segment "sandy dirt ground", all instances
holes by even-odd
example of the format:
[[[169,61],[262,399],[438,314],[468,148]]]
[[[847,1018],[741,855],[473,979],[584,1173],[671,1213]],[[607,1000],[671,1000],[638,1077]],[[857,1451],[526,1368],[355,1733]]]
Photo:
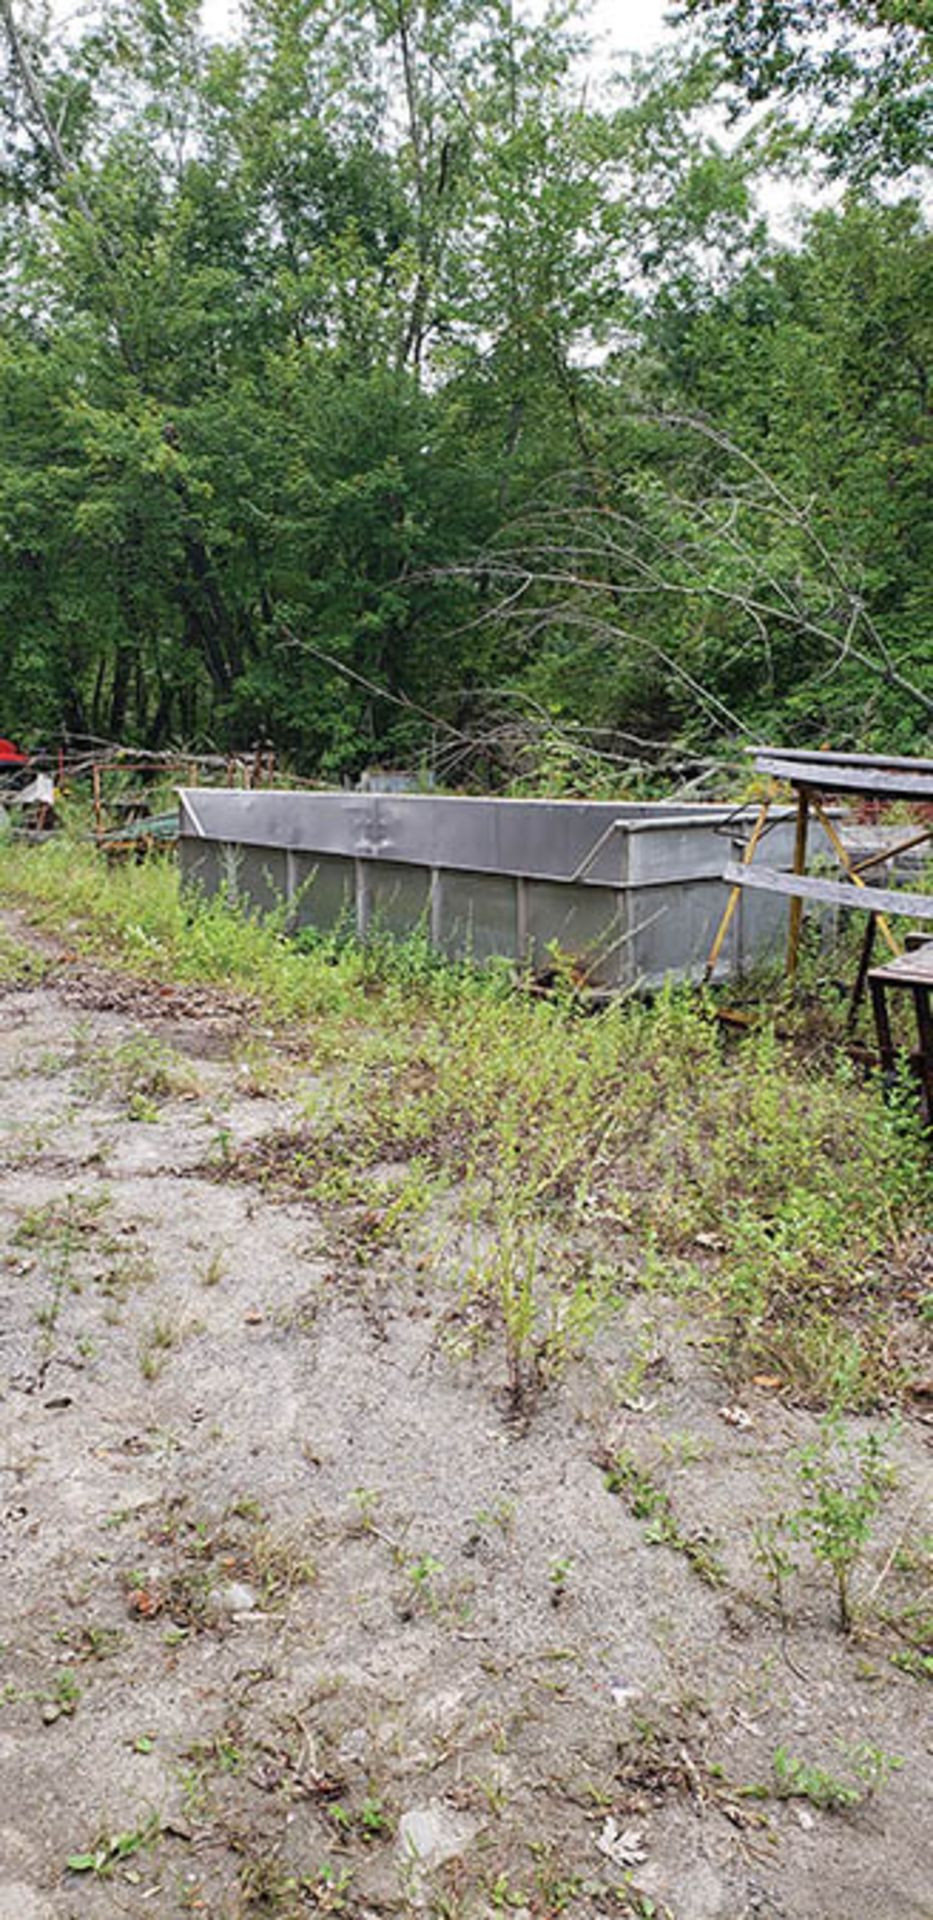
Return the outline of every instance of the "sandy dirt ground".
[[[897,1664],[887,1613],[925,1605],[933,1424],[910,1414],[889,1444],[898,1477],[856,1585],[878,1604],[855,1636],[837,1631],[829,1585],[811,1568],[783,1625],[752,1547],[752,1526],[787,1500],[793,1450],[813,1435],[816,1416],[761,1385],[731,1401],[692,1309],[632,1285],[630,1302],[520,1424],[504,1418],[500,1353],[457,1354],[455,1256],[430,1257],[430,1232],[374,1233],[362,1210],[323,1206],[229,1174],[244,1144],[297,1123],[316,1077],[299,1037],[265,1035],[255,1011],[203,992],[137,984],[72,958],[0,1000],[0,1920],[422,1914],[442,1916],[667,1915],[676,1920],[930,1920],[933,1910],[930,1684]],[[647,1464],[693,1550],[678,1550],[608,1486],[601,1463],[620,1440]],[[833,1778],[881,1782],[847,1809],[819,1806],[820,1791],[778,1797],[773,1756],[781,1751]],[[6,933],[32,939],[11,915]]]

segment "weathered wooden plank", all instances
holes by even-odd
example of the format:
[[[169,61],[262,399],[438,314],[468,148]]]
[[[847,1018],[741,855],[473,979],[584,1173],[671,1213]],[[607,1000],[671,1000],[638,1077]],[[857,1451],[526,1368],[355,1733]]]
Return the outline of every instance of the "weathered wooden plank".
[[[909,773],[904,771],[873,768],[856,768],[834,765],[817,755],[807,760],[797,760],[784,755],[763,753],[756,756],[755,770],[798,786],[807,786],[819,792],[831,794],[848,792],[888,799],[910,799],[933,803],[933,770]]]
[[[807,901],[877,913],[896,914],[933,921],[933,894],[919,894],[903,890],[856,886],[844,881],[836,881],[754,865],[747,867],[731,861],[725,867],[723,877],[726,884],[783,895]]]
[[[869,979],[880,979],[889,984],[921,984],[933,988],[933,942],[909,952],[900,958],[872,968]]]
[[[756,747],[748,747],[745,752],[756,758],[761,755],[781,760],[816,762],[822,765],[841,767],[857,767],[880,770],[895,769],[910,772],[933,772],[933,759],[921,757],[838,752],[809,749],[793,749],[763,744]]]

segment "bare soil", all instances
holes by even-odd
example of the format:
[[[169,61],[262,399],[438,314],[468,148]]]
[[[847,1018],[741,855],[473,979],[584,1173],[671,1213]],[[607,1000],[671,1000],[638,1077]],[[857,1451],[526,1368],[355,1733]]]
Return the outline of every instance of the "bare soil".
[[[856,1582],[860,1630],[839,1633],[830,1583],[813,1568],[797,1581],[784,1624],[752,1551],[752,1526],[793,1497],[793,1449],[814,1435],[816,1418],[762,1382],[732,1401],[696,1310],[632,1284],[629,1304],[519,1423],[506,1417],[504,1357],[493,1345],[468,1359],[454,1353],[456,1277],[430,1256],[432,1221],[406,1236],[375,1232],[362,1214],[226,1170],[273,1165],[275,1137],[301,1125],[302,1098],[315,1076],[298,1036],[261,1035],[268,1065],[260,1080],[242,1053],[262,1025],[256,1008],[198,989],[168,990],[59,955],[44,981],[0,995],[0,1582],[0,1920],[348,1915],[670,1915],[675,1920],[931,1920],[933,1905],[930,1683],[898,1666],[899,1619],[928,1608],[932,1427],[919,1401],[890,1443],[898,1481]],[[860,1745],[901,1762],[876,1791],[843,1812],[774,1793],[778,1749],[844,1780]],[[621,1444],[642,1460],[694,1552],[669,1544],[607,1484],[601,1463]],[[125,1049],[173,1059],[167,1092],[128,1094]],[[34,938],[9,914],[8,935]]]

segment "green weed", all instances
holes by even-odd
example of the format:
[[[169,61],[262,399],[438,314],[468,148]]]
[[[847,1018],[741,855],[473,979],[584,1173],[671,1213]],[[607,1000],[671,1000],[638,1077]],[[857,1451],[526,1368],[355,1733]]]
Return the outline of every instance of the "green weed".
[[[624,1498],[633,1517],[644,1522],[644,1539],[650,1545],[665,1545],[683,1554],[691,1568],[706,1584],[716,1587],[725,1584],[726,1574],[715,1542],[700,1531],[687,1531],[678,1518],[670,1496],[631,1452],[623,1449],[604,1460],[604,1483],[608,1491]]]
[[[34,949],[18,941],[4,930],[0,930],[0,989],[23,988],[40,984],[48,968],[48,960]]]
[[[869,1543],[875,1514],[894,1483],[893,1470],[886,1453],[884,1437],[872,1432],[856,1440],[847,1433],[836,1416],[827,1416],[821,1423],[817,1441],[799,1452],[798,1471],[805,1495],[805,1503],[787,1519],[787,1529],[793,1538],[806,1541],[816,1562],[827,1568],[834,1584],[840,1630],[848,1634],[852,1625],[852,1578]]]
[[[785,1747],[778,1748],[773,1756],[774,1790],[778,1798],[805,1798],[818,1808],[835,1811],[851,1808],[870,1798],[903,1763],[899,1757],[886,1752],[869,1742],[860,1742],[852,1746],[841,1745],[840,1752],[845,1764],[845,1776],[841,1777],[790,1754]]]
[[[72,1854],[67,1858],[66,1865],[70,1871],[77,1874],[90,1873],[97,1877],[108,1877],[124,1862],[143,1850],[149,1850],[155,1845],[161,1834],[161,1823],[158,1815],[154,1813],[136,1828],[112,1835],[102,1834],[87,1851]]]
[[[520,1411],[585,1348],[633,1285],[690,1293],[712,1311],[727,1364],[740,1377],[763,1368],[824,1403],[866,1408],[905,1385],[890,1336],[899,1272],[920,1239],[933,1188],[930,1158],[913,1112],[886,1104],[878,1088],[857,1083],[847,1059],[825,1047],[810,1061],[766,1026],[738,1040],[722,1034],[711,998],[678,988],[583,1019],[569,996],[536,1001],[516,990],[507,971],[445,966],[424,939],[359,946],[344,933],[287,940],[282,915],[262,917],[181,893],[172,864],[158,860],[108,873],[91,848],[51,844],[30,850],[0,848],[0,884],[40,923],[152,980],[193,981],[239,992],[270,1026],[298,1026],[315,1081],[301,1128],[239,1152],[225,1123],[214,1138],[218,1173],[308,1193],[324,1204],[358,1207],[358,1238],[375,1252],[420,1221],[446,1187],[454,1245],[469,1230],[475,1248],[460,1316],[465,1339],[501,1341],[510,1400]],[[157,1104],[191,1069],[147,1044],[110,1062],[125,1098]],[[256,1078],[268,1084],[275,1071],[256,1057]]]

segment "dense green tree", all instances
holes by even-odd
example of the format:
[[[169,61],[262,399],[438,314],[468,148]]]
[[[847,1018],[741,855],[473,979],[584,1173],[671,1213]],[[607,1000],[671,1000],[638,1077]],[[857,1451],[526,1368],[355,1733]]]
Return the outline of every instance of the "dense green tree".
[[[753,725],[829,725],[845,739],[893,728],[904,745],[921,736],[930,606],[929,486],[930,240],[918,207],[858,205],[818,217],[797,247],[773,248],[753,206],[754,147],[721,148],[709,127],[720,68],[711,53],[642,63],[599,89],[583,81],[575,21],[554,8],[535,25],[505,0],[252,0],[240,38],[218,46],[203,37],[193,0],[116,0],[60,44],[41,14],[8,13],[11,78],[0,178],[0,653],[5,729],[35,738],[60,728],[147,741],[272,739],[303,768],[345,778],[368,759],[441,750],[440,765],[474,772],[515,738],[685,737],[698,746]]]

